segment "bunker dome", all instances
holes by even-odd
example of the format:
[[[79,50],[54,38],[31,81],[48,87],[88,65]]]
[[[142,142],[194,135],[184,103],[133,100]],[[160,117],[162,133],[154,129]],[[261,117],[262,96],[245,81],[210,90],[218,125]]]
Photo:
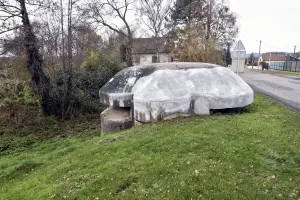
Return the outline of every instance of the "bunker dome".
[[[100,99],[101,103],[108,105],[110,110],[114,110],[118,108],[128,108],[129,116],[133,122],[136,121],[144,123],[155,121],[162,119],[168,119],[180,116],[199,115],[209,115],[211,109],[221,109],[243,107],[253,103],[253,91],[246,82],[237,75],[227,68],[212,64],[202,63],[164,63],[162,64],[151,64],[126,68],[120,72],[105,85],[100,89]]]

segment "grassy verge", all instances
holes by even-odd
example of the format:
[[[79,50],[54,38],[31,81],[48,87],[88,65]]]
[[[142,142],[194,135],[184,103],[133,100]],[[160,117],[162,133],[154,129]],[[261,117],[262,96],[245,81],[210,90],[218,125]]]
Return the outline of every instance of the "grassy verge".
[[[286,75],[295,76],[300,76],[300,73],[298,72],[294,72],[284,71],[272,70],[269,72],[273,73],[277,73]]]
[[[138,199],[299,199],[300,185],[300,114],[295,113],[267,98],[256,95],[254,104],[250,105],[245,113],[225,115],[216,114],[212,116],[184,118],[136,127],[130,130],[116,134],[103,137],[96,136],[89,138],[74,137],[49,139],[21,151],[0,155],[0,199]]]
[[[6,154],[17,153],[37,145],[41,142],[53,139],[54,138],[64,138],[71,137],[90,138],[96,135],[99,135],[100,120],[99,119],[100,113],[78,116],[70,121],[61,121],[53,117],[40,117],[40,109],[36,106],[31,106],[17,105],[17,104],[10,107],[0,108],[0,155]]]
[[[263,70],[265,71],[253,69],[249,69],[249,70],[258,71],[265,73],[276,74],[280,74],[292,76],[300,76],[300,73],[298,72],[281,71],[279,70]]]

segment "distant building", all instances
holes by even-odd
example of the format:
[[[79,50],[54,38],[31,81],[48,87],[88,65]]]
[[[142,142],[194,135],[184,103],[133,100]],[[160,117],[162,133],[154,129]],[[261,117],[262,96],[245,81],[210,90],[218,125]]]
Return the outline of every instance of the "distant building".
[[[262,54],[262,59],[263,61],[268,63],[271,62],[285,62],[286,60],[286,53],[282,52],[270,52]]]
[[[167,48],[167,39],[162,37],[158,38],[137,38],[133,40],[133,50],[132,55],[133,53],[134,64],[145,64],[154,63],[161,62],[159,63],[171,62],[172,60],[170,53]],[[157,54],[157,49],[159,53]]]
[[[269,64],[269,67],[270,69],[283,70],[287,57],[286,58],[286,53],[282,52],[268,52],[261,55],[260,62],[264,62]]]
[[[300,61],[300,57],[298,57],[297,53],[296,55],[292,54],[288,54],[286,58],[286,61],[298,61],[296,62]]]

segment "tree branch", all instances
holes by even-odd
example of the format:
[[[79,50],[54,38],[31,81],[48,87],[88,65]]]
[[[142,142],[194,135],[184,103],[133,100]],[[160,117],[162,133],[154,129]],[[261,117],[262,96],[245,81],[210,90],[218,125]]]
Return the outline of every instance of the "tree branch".
[[[14,28],[9,28],[5,30],[1,30],[0,33],[0,35],[6,33],[20,28],[24,26],[21,25],[20,26],[12,27]]]

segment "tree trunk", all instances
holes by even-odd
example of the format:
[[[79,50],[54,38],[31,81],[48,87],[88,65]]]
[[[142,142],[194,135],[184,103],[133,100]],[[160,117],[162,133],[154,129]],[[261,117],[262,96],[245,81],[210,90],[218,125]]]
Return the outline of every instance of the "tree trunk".
[[[64,31],[64,20],[63,5],[62,0],[60,1],[61,11],[61,30],[62,46],[62,61],[63,69],[64,73],[66,71],[65,62],[65,46]]]
[[[48,76],[44,73],[43,68],[43,63],[42,58],[37,47],[37,40],[33,32],[32,27],[30,23],[26,7],[25,0],[20,0],[19,2],[20,4],[22,17],[22,21],[24,28],[24,39],[27,57],[27,67],[30,73],[32,81],[37,88],[37,92],[41,99],[42,114],[46,116],[53,114],[53,102],[50,94],[51,88],[50,80]]]
[[[212,0],[208,0],[208,5],[209,3],[208,8],[207,23],[207,32],[206,39],[208,40],[210,39],[211,31],[212,15]]]
[[[63,101],[62,108],[62,119],[70,118],[72,114],[73,102],[72,98],[73,86],[73,56],[72,29],[72,7],[73,3],[72,0],[69,0],[68,9],[68,68],[65,73],[66,80],[66,88]]]
[[[133,40],[132,36],[128,36],[128,41],[126,47],[126,57],[127,67],[129,67],[133,66],[133,59],[132,52],[133,44]]]
[[[156,49],[157,63],[160,63],[160,51],[159,47],[160,45],[158,39],[159,41],[158,34],[159,36],[158,31],[155,30],[155,35]]]

